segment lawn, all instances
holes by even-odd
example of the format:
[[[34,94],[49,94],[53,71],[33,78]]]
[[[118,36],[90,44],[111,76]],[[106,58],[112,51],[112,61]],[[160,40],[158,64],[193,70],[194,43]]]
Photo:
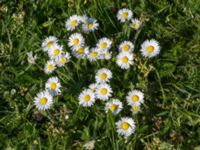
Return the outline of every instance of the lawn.
[[[53,149],[79,150],[93,148],[97,150],[130,150],[134,149],[139,150],[143,149],[150,150],[169,150],[173,149],[200,150],[200,8],[200,0],[139,0],[129,0],[125,1],[117,0],[0,0],[0,139],[0,149],[12,150],[25,149],[35,150],[40,149]],[[123,103],[123,109],[116,115],[105,111],[105,105],[108,100],[97,100],[91,107],[83,107],[79,102],[80,93],[95,81],[95,75],[100,68],[108,68],[112,73],[112,77],[109,82],[113,92],[110,98],[117,98]],[[107,37],[112,41],[110,51],[113,57],[109,60],[103,60],[91,61],[74,57],[68,41],[69,37],[76,32],[82,34],[89,48],[94,47],[100,38]],[[49,58],[48,54],[43,51],[42,44],[45,38],[52,36],[58,37],[59,44],[63,45],[63,51],[68,52],[71,56],[70,60],[63,67],[59,67],[50,74],[44,73],[44,67]],[[36,107],[34,102],[36,95],[44,89],[47,80],[52,77],[57,77],[61,84],[61,92],[53,97],[53,104],[48,110],[41,110]],[[85,32],[78,28],[73,31],[66,30],[66,20],[73,15],[84,15],[96,19],[99,24],[98,29],[92,32]],[[116,62],[119,51],[119,44],[127,39],[134,44],[133,63],[129,69],[121,69]],[[139,112],[135,114],[131,112],[126,100],[127,93],[134,89],[138,89],[144,93],[144,101],[141,105]],[[117,12],[124,7],[133,11],[133,18],[137,18],[142,22],[142,26],[137,30],[133,30],[128,23],[122,23],[117,18]],[[160,53],[153,58],[144,57],[140,51],[142,43],[148,39],[154,39],[159,42]],[[134,133],[127,137],[118,134],[116,124],[122,117],[128,117],[133,119],[135,123]],[[38,57],[32,65],[29,60],[27,53],[31,52]]]

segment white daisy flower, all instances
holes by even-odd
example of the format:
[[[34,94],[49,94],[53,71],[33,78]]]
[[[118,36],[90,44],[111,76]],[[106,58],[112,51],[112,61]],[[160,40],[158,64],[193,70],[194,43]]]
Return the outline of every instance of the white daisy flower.
[[[87,142],[82,146],[87,150],[93,150],[95,147],[95,142],[97,141],[94,140],[92,140]]]
[[[48,54],[51,59],[55,59],[61,56],[63,52],[63,46],[56,44],[52,46],[48,52]]]
[[[138,104],[134,104],[131,106],[131,110],[133,114],[136,114],[140,112],[140,105]]]
[[[141,48],[140,50],[143,56],[146,57],[150,58],[155,56],[159,54],[160,50],[160,48],[159,44],[156,40],[152,39],[150,40],[148,40],[144,41],[142,45],[141,44]]]
[[[45,85],[45,87],[49,92],[52,96],[53,96],[60,95],[58,94],[62,91],[60,91],[61,85],[59,80],[58,77],[52,77],[48,79]]]
[[[105,105],[105,111],[108,113],[110,111],[115,115],[119,113],[122,109],[123,108],[122,104],[123,103],[118,100],[118,99],[114,99],[110,101],[108,101]]]
[[[106,51],[110,49],[111,47],[112,41],[109,39],[104,37],[104,38],[99,39],[98,43],[97,44],[97,48],[100,50]]]
[[[136,30],[137,30],[142,26],[142,22],[140,20],[136,19],[132,19],[131,22],[130,27]]]
[[[66,27],[68,31],[72,31],[73,30],[79,25],[81,17],[80,19],[80,16],[74,15],[72,16],[70,16],[67,20],[65,24]]]
[[[126,98],[128,105],[133,106],[131,105],[138,104],[142,104],[144,101],[144,95],[141,91],[137,90],[133,90],[129,92]]]
[[[95,102],[95,95],[93,91],[89,89],[85,89],[87,90],[82,91],[79,96],[79,104],[83,106],[84,107],[88,107],[92,106]]]
[[[58,41],[56,37],[54,36],[50,36],[46,38],[42,43],[42,48],[44,52],[45,50],[45,52],[49,50],[52,46],[58,43]]]
[[[78,58],[85,58],[89,52],[89,48],[88,47],[80,46],[75,48],[74,48],[72,52],[75,57]]]
[[[118,134],[123,136],[126,137],[127,137],[134,133],[135,129],[135,123],[133,119],[128,117],[122,117],[121,120],[120,119],[117,123],[116,121],[117,130]]]
[[[84,15],[83,16],[79,16],[80,21],[81,23],[85,23],[88,19],[88,17]]]
[[[98,86],[98,83],[93,83],[89,85],[89,89],[90,89],[94,92],[95,92]]]
[[[47,61],[47,62],[45,66],[45,69],[44,70],[46,74],[50,74],[51,73],[56,69],[56,65],[55,61],[51,60]]]
[[[103,69],[99,69],[95,76],[95,79],[97,83],[101,83],[108,82],[112,77],[112,73],[109,69],[105,68],[101,68]]]
[[[101,84],[99,84],[96,90],[96,95],[98,99],[103,100],[107,100],[111,97],[112,91],[112,90],[109,84],[103,83]]]
[[[92,18],[90,18],[86,20],[82,26],[83,30],[87,32],[93,31],[98,29],[97,28],[99,27],[99,25],[96,19]]]
[[[95,61],[101,58],[101,52],[96,48],[92,48],[90,52],[89,52],[87,56],[90,61]]]
[[[133,15],[132,11],[128,9],[124,8],[122,9],[120,9],[117,14],[117,18],[119,21],[123,23],[131,19]]]
[[[66,63],[70,61],[71,57],[69,53],[67,52],[64,54],[63,54],[56,59],[56,64],[60,67],[64,66]]]
[[[132,42],[130,41],[122,41],[124,42],[120,43],[119,48],[120,52],[132,52],[134,48],[134,46]]]
[[[81,46],[83,46],[85,44],[85,40],[83,36],[79,33],[76,33],[72,34],[69,38],[68,46],[69,45],[71,47],[75,48]]]
[[[117,65],[123,69],[129,69],[130,67],[133,63],[133,54],[128,52],[122,52],[118,54],[117,59]]]
[[[51,94],[47,91],[43,91],[43,92],[38,93],[34,99],[34,103],[35,105],[38,110],[46,110],[50,108],[52,106],[53,102],[53,98]]]
[[[103,57],[102,55],[103,59],[108,60],[110,60],[112,56],[112,52],[105,51],[102,53]]]
[[[35,56],[33,56],[33,52],[31,51],[32,52],[27,52],[28,59],[27,57],[27,59],[29,64],[35,64],[35,62],[37,58],[36,54]]]

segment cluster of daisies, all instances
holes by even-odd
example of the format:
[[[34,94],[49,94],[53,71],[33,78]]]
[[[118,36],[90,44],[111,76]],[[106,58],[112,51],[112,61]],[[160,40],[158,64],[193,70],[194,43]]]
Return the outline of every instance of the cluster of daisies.
[[[69,17],[66,22],[65,25],[68,31],[72,31],[79,27],[81,27],[82,30],[86,32],[89,32],[97,30],[99,26],[99,24],[95,18],[90,18],[86,16],[74,15],[73,15]]]
[[[130,41],[123,41],[119,46],[119,54],[117,55],[117,59],[116,61],[118,66],[119,66],[123,69],[129,69],[130,67],[133,63],[133,56],[134,44]],[[160,53],[160,48],[159,44],[156,40],[152,39],[151,39],[143,42],[141,46],[140,51],[144,57],[146,57],[150,58],[155,56]],[[132,28],[136,30],[137,30],[142,26],[142,22],[139,20],[135,18],[131,18],[133,17],[133,13],[131,10],[124,8],[120,10],[119,10],[117,14],[117,16],[118,20],[122,23],[124,23],[128,21],[131,21],[130,26]]]
[[[129,69],[133,64],[134,54],[133,56],[134,44],[130,41],[123,41],[119,46],[119,54],[117,56],[116,62],[118,66],[122,69]],[[160,48],[159,44],[156,40],[152,39],[151,40],[147,40],[142,43],[140,51],[144,57],[146,57],[150,58],[155,56],[160,53]]]
[[[52,36],[48,37],[42,42],[42,47],[43,51],[47,53],[49,57],[49,59],[46,64],[44,68],[44,72],[48,74],[51,74],[56,68],[57,67],[61,67],[65,65],[69,61],[71,57],[69,53],[68,52],[64,52],[63,47],[63,46],[58,43],[58,39],[56,37]],[[61,84],[58,78],[59,77],[50,77],[47,81],[45,85],[45,90],[42,91],[37,94],[34,99],[35,106],[40,110],[46,110],[50,108],[52,106],[53,102],[53,97],[59,95],[61,91]]]
[[[111,47],[112,43],[112,40],[108,39],[109,38],[104,37],[98,40],[95,47],[89,48],[91,47],[87,46],[86,41],[82,34],[80,33],[74,32],[76,33],[71,34],[68,40],[68,46],[71,48],[73,56],[74,56],[79,59],[87,59],[91,61],[95,61],[100,59],[104,59],[109,60],[111,57],[111,52],[109,51]],[[68,18],[65,24],[66,27],[68,31],[73,31],[76,29],[80,29],[80,28],[85,32],[92,32],[98,29],[99,25],[99,24],[95,18],[90,18],[86,16],[72,15],[72,16]]]
[[[42,110],[46,110],[50,108],[53,104],[53,97],[59,95],[61,91],[61,89],[60,91],[61,85],[59,79],[56,77],[50,77],[47,81],[45,85],[45,90],[40,92],[36,95],[34,99],[34,103],[37,109]]]
[[[133,18],[133,12],[130,10],[126,8],[122,8],[124,9],[120,9],[117,14],[117,19],[122,23],[130,22],[129,23],[131,28],[136,29],[134,30],[138,30],[142,25],[142,22],[138,19],[137,18]]]
[[[84,107],[89,107],[93,105],[94,105],[97,100],[104,101],[106,101],[105,106],[105,112],[108,113],[109,111],[114,115],[116,115],[120,113],[123,108],[123,104],[120,100],[116,98],[112,98],[112,95],[113,91],[109,83],[109,82],[112,77],[112,73],[109,69],[105,68],[100,68],[97,72],[95,76],[95,83],[90,84],[88,88],[83,90],[80,94],[79,97],[79,104],[83,106]],[[127,104],[132,107],[131,108],[132,113],[135,114],[139,112],[140,110],[140,106],[143,102],[144,95],[141,91],[137,90],[133,90],[128,93],[128,94],[126,98]],[[126,137],[130,135],[134,132],[135,128],[134,120],[131,118],[125,117],[116,123],[118,129],[118,133]]]
[[[68,52],[64,52],[63,47],[63,46],[58,43],[58,39],[54,36],[50,36],[48,37],[43,41],[42,46],[43,51],[47,53],[49,57],[49,59],[46,64],[44,70],[46,74],[50,74],[57,68],[55,67],[60,67],[64,66],[67,62],[69,62],[71,57],[69,53]]]
[[[122,111],[123,107],[123,103],[117,98],[112,98],[113,91],[109,81],[112,77],[112,73],[109,69],[105,68],[101,68],[96,72],[95,79],[95,83],[91,84],[88,88],[83,90],[78,97],[79,103],[81,105],[84,107],[89,107],[95,104],[97,100],[101,101],[105,101],[105,113],[111,112],[114,116],[118,114]],[[70,35],[68,39],[68,45],[71,49],[71,54],[78,59],[87,59],[90,61],[95,61],[104,59],[107,60],[111,59],[112,55],[111,48],[113,43],[111,39],[104,37],[98,40],[95,47],[91,48],[87,45],[85,39],[81,33],[75,32]],[[51,74],[57,67],[61,67],[66,65],[71,59],[70,53],[63,50],[63,46],[58,43],[58,39],[53,36],[49,36],[43,41],[42,46],[43,51],[48,54],[49,58],[44,68],[45,74]],[[60,95],[61,90],[61,84],[58,77],[50,77],[45,85],[45,90],[37,94],[34,99],[35,106],[40,110],[45,110],[49,109],[52,105],[54,96]],[[73,15],[66,20],[65,26],[68,31],[73,31],[77,29],[81,29],[85,32],[93,32],[98,29],[99,25],[96,19],[85,16]],[[118,47],[119,52],[116,58],[116,62],[118,66],[122,69],[129,69],[133,63],[134,56],[133,53],[135,46],[131,41],[126,40],[121,42]],[[131,107],[131,112],[136,115],[141,109],[141,105],[144,101],[144,93],[136,89],[134,89],[127,93],[126,100],[127,104]],[[137,30],[142,26],[142,22],[134,17],[133,19],[133,14],[131,10],[123,8],[117,12],[117,19],[122,23],[130,22],[130,28]],[[129,117],[122,117],[116,124],[117,128],[117,132],[121,135],[127,137],[134,133],[135,129],[135,123],[133,119]],[[158,42],[153,39],[144,41],[141,45],[140,52],[144,57],[151,58],[157,55],[160,51],[160,47]],[[31,52],[28,59],[31,63],[35,63],[35,59]]]
[[[89,85],[89,88],[82,91],[79,96],[79,104],[80,104],[85,107],[87,107],[91,106],[95,103],[96,99],[98,99],[104,101],[108,100],[111,97],[112,93],[112,89],[110,85],[109,86],[109,82],[112,77],[112,73],[109,69],[105,68],[101,68],[103,69],[99,69],[95,76],[96,83]],[[119,102],[118,100],[117,102]]]
[[[95,47],[90,48],[86,43],[85,39],[81,33],[74,33],[69,36],[68,42],[68,46],[72,48],[72,53],[76,58],[83,59],[83,58],[88,59],[91,61],[95,61],[100,59],[104,59],[108,60],[112,58],[112,53],[110,50],[112,46],[112,40],[108,38],[104,37],[98,40]],[[124,41],[119,44],[119,54],[117,55],[116,62],[119,67],[123,69],[129,69],[132,64],[133,66],[133,60],[134,54],[133,56],[134,44],[130,41]],[[96,30],[99,24],[97,23],[96,19],[83,16],[74,15],[70,17],[69,17],[66,22],[66,26],[67,30],[71,30],[72,31],[79,27],[81,25],[82,25],[82,29],[87,32]],[[160,52],[160,48],[159,44],[156,40],[152,39],[143,42],[141,46],[140,51],[144,57],[148,57],[150,58],[155,56]],[[124,9],[119,10],[118,15],[117,13],[117,18],[123,23],[127,21],[132,20],[131,27],[132,27],[137,30],[141,27],[142,23],[142,22],[137,19],[133,19],[132,17],[133,15],[132,11],[124,8]],[[91,27],[91,30],[87,29],[87,30],[83,27],[87,26],[85,27]]]
[[[86,45],[85,40],[85,39],[82,34],[78,33],[74,33],[70,35],[68,42],[68,46],[71,47],[73,56],[80,59],[88,59],[90,61],[94,61],[102,59],[109,60],[111,57],[111,52],[109,51],[111,47],[112,41],[106,37],[99,39],[96,45],[96,47],[90,48]]]

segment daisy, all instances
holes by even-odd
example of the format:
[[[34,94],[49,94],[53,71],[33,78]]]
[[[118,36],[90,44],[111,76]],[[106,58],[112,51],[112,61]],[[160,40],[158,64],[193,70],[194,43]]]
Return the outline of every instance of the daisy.
[[[64,66],[67,62],[69,62],[71,57],[69,53],[67,51],[66,53],[61,55],[61,56],[56,59],[56,64],[60,67]]]
[[[52,46],[48,52],[48,54],[51,59],[55,59],[59,57],[59,55],[60,57],[63,52],[63,46],[61,46],[57,44],[56,44]]]
[[[84,107],[89,107],[93,105],[95,101],[95,95],[93,91],[89,89],[85,89],[87,90],[82,91],[79,96],[79,104],[83,106]]]
[[[133,63],[133,54],[128,52],[122,52],[118,54],[117,59],[117,65],[123,69],[126,69],[130,68],[130,67]]]
[[[27,59],[29,64],[35,64],[37,62],[35,62],[37,58],[36,54],[35,56],[33,56],[33,52],[31,51],[29,52],[27,52],[28,59],[27,57]]]
[[[121,52],[132,52],[134,48],[134,46],[132,42],[130,41],[126,41],[122,42],[119,46],[120,53]]]
[[[112,77],[112,73],[109,69],[105,68],[101,68],[103,69],[99,69],[95,76],[95,79],[97,83],[101,83],[108,82]]]
[[[53,98],[51,94],[47,91],[43,91],[43,92],[38,93],[34,99],[34,103],[35,105],[38,110],[46,110],[50,108],[52,106],[53,102]]]
[[[83,46],[85,44],[85,40],[83,36],[79,33],[76,33],[72,34],[69,38],[68,46],[69,45],[71,47],[75,48],[81,46]]]
[[[49,60],[49,62],[48,60],[45,66],[45,69],[44,70],[46,74],[49,74],[53,72],[56,68],[56,64],[53,60]]]
[[[141,44],[141,48],[140,50],[143,56],[146,57],[150,58],[155,56],[159,54],[160,50],[160,48],[159,44],[156,40],[152,39],[150,40],[148,40],[144,41],[142,45]]]
[[[117,130],[118,134],[123,136],[126,137],[127,137],[134,133],[135,129],[135,123],[133,119],[128,117],[124,117],[122,118],[117,123],[116,121]]]
[[[105,106],[105,110],[108,114],[108,111],[110,111],[115,115],[119,113],[122,109],[123,108],[122,103],[123,102],[121,102],[117,99],[113,99],[112,101],[108,101]]]
[[[83,16],[79,16],[79,19],[81,23],[85,23],[88,19],[88,17],[84,15]]]
[[[58,41],[56,37],[54,36],[50,36],[46,38],[42,43],[42,48],[44,52],[45,50],[45,52],[49,50],[52,46],[58,43]]]
[[[90,18],[86,20],[82,26],[83,30],[87,32],[88,32],[92,31],[97,30],[97,29],[99,25],[96,19],[92,18]]]
[[[108,60],[110,60],[112,56],[112,52],[105,51],[101,53],[103,54],[102,55],[103,59]]]
[[[124,8],[122,9],[120,9],[117,14],[117,18],[119,21],[123,23],[131,19],[133,15],[132,11],[128,9]]]
[[[67,20],[65,24],[66,27],[68,31],[72,31],[73,30],[79,25],[80,21],[80,17],[76,15],[72,15],[74,16],[70,16]]]
[[[78,58],[85,58],[87,55],[89,51],[88,49],[90,49],[88,47],[80,46],[75,48],[74,48],[72,52],[75,57]]]
[[[95,142],[97,141],[94,140],[92,140],[87,142],[82,146],[87,150],[94,150],[95,146]]]
[[[144,101],[144,95],[141,91],[137,90],[133,90],[129,92],[127,97],[126,98],[128,105],[133,106],[131,105],[138,104],[142,104]]]
[[[106,51],[110,49],[111,47],[112,41],[110,39],[106,38],[103,38],[99,39],[99,40],[97,44],[97,48],[101,50]]]
[[[94,92],[95,92],[98,86],[98,83],[93,83],[89,85],[89,89],[90,89]]]
[[[45,87],[49,92],[52,96],[54,96],[58,95],[61,91],[60,92],[61,85],[59,79],[56,77],[52,77],[48,79],[45,85]]]
[[[112,90],[109,84],[103,83],[99,85],[98,86],[96,90],[96,95],[98,99],[103,100],[108,100],[109,98],[110,96],[111,98]]]
[[[130,27],[136,30],[137,30],[142,26],[142,22],[140,20],[136,19],[132,19],[131,22]]]
[[[133,114],[136,114],[140,112],[140,105],[136,104],[135,104],[130,107],[132,107],[131,110]]]
[[[90,61],[95,61],[99,59],[100,59],[101,53],[97,48],[92,48],[90,52],[89,52],[87,56]]]

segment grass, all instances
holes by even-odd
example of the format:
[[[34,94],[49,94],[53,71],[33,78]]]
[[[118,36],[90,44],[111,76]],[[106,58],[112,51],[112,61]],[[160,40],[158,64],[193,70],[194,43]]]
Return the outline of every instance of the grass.
[[[55,0],[32,1],[30,0],[15,0],[11,1],[3,0],[0,3],[0,114],[0,136],[1,140],[0,145],[0,149],[84,149],[82,145],[91,140],[95,140],[95,149],[116,149],[116,150],[127,149],[200,149],[200,143],[200,43],[200,13],[199,9],[200,5],[200,1],[196,0],[164,0],[160,1],[156,0],[148,0],[134,1],[129,0],[122,2],[119,0],[96,0],[92,1],[88,0]],[[46,36],[53,35],[57,36],[66,49],[70,51],[67,45],[67,39],[71,33],[66,31],[64,24],[65,20],[72,14],[86,14],[97,19],[100,23],[100,29],[93,34],[85,35],[89,45],[95,45],[97,39],[104,36],[114,39],[112,51],[116,51],[116,44],[123,40],[128,39],[136,43],[136,55],[135,64],[128,72],[124,72],[112,62],[105,62],[91,63],[73,58],[66,68],[61,68],[55,71],[54,75],[59,76],[63,86],[62,90],[64,94],[55,98],[55,102],[53,106],[49,111],[43,112],[36,111],[33,101],[34,96],[43,88],[45,83],[49,76],[44,74],[42,69],[48,57],[41,51],[41,42]],[[114,77],[111,82],[114,91],[114,97],[118,97],[125,101],[126,93],[132,88],[139,88],[145,92],[145,104],[140,114],[133,116],[137,126],[135,134],[126,141],[116,133],[115,122],[122,116],[131,116],[126,107],[120,115],[115,117],[104,112],[104,104],[99,102],[94,106],[90,108],[83,108],[79,106],[77,98],[82,89],[94,81],[94,73],[103,66],[112,70]],[[145,21],[140,33],[136,34],[120,24],[116,18],[116,13],[122,6],[131,9],[136,17],[140,17]],[[158,40],[162,48],[161,52],[158,57],[146,61],[138,52],[141,43],[148,38],[154,38]],[[33,51],[38,56],[37,65],[28,65],[26,52]],[[69,119],[65,119],[65,115],[69,115]]]

